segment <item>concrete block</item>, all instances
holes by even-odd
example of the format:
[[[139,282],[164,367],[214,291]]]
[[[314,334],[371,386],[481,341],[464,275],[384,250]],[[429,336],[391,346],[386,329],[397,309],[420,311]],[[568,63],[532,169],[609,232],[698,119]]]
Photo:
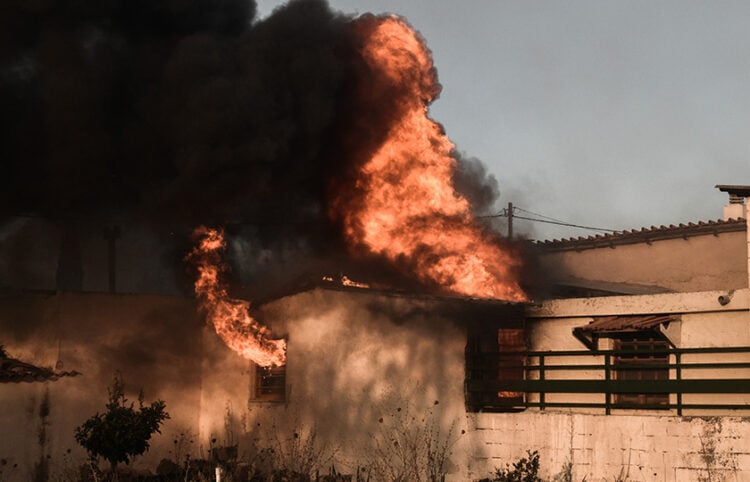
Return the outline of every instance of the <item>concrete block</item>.
[[[572,450],[573,462],[579,464],[593,465],[594,456],[594,452],[593,448],[580,449],[575,448]]]
[[[471,432],[471,439],[477,444],[482,445],[486,445],[490,444],[494,445],[503,443],[502,434],[497,431],[493,430],[478,430]]]
[[[667,427],[669,423],[669,417],[643,417],[646,418],[650,418],[650,420],[646,420],[642,421],[641,425],[641,429],[644,435],[651,436],[663,436],[667,435]]]
[[[739,471],[746,472],[749,480],[750,480],[750,453],[733,453],[732,455],[733,461],[734,459],[735,466]]]
[[[668,419],[666,425],[666,435],[673,437],[687,437],[691,436],[691,427],[690,423],[681,418],[676,418],[672,419]]]
[[[591,438],[584,435],[576,435],[574,434],[571,445],[571,449],[576,450],[580,450],[590,448],[592,444],[590,442]]]
[[[472,415],[469,420],[472,426],[478,429],[494,429],[494,421],[497,415],[498,414],[484,413],[477,413]]]

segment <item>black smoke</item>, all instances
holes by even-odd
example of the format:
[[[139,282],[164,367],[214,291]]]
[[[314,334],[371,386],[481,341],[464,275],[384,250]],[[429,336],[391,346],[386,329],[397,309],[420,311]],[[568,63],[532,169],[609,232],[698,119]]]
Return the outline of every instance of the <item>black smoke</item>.
[[[3,146],[2,207],[9,212],[32,212],[52,216],[107,216],[114,212],[135,212],[145,217],[182,222],[221,222],[233,217],[288,215],[294,206],[306,208],[319,201],[321,176],[329,160],[321,155],[327,134],[338,108],[338,95],[345,80],[341,55],[336,50],[348,19],[332,13],[323,1],[294,1],[264,22],[254,22],[255,6],[246,0],[146,0],[10,1],[0,6],[0,99],[3,106],[1,140]]]
[[[345,251],[335,222],[331,222],[328,207],[332,190],[345,191],[356,169],[388,131],[393,106],[370,102],[361,95],[369,72],[357,52],[357,37],[351,17],[332,11],[324,0],[293,0],[264,20],[256,19],[256,5],[248,0],[5,0],[0,3],[0,141],[2,148],[0,182],[0,222],[28,214],[56,222],[67,246],[74,242],[69,226],[104,226],[118,220],[151,230],[168,245],[166,260],[181,272],[181,258],[188,250],[190,229],[200,224],[225,225],[234,242],[234,257],[255,257],[256,272],[271,272]],[[478,163],[461,161],[457,185],[484,210],[497,194]]]

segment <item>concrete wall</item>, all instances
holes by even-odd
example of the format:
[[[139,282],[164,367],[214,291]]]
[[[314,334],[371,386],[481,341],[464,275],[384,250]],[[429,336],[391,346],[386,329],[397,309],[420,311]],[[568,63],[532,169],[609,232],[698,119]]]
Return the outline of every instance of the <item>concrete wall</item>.
[[[625,414],[621,415],[598,415],[549,411],[544,413],[530,412],[510,414],[477,414],[472,418],[473,428],[474,455],[470,464],[470,477],[477,478],[525,455],[528,449],[539,450],[541,465],[540,475],[547,481],[565,473],[567,463],[574,482],[584,480],[594,482],[619,480],[642,481],[684,482],[705,480],[718,481],[750,481],[750,450],[746,442],[750,436],[750,419],[737,417],[685,417]]]
[[[543,270],[553,278],[565,279],[574,278],[583,280],[658,287],[673,291],[691,292],[709,290],[746,288],[748,284],[747,260],[747,243],[745,232],[741,231],[674,239],[658,240],[648,244],[644,242],[589,249],[542,252],[540,262]]]

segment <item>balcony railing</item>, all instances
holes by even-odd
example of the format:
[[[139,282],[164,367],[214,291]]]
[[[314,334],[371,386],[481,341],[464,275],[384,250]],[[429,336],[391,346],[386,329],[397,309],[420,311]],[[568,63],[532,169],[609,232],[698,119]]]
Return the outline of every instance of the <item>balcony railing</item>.
[[[719,347],[713,348],[678,348],[642,350],[521,351],[501,353],[466,353],[466,391],[468,408],[479,411],[516,411],[531,407],[543,409],[554,407],[585,408],[603,409],[609,415],[613,409],[643,409],[676,410],[677,415],[682,415],[684,410],[750,410],[750,347]],[[641,395],[643,403],[631,401]],[[561,394],[567,394],[564,401],[560,401]]]

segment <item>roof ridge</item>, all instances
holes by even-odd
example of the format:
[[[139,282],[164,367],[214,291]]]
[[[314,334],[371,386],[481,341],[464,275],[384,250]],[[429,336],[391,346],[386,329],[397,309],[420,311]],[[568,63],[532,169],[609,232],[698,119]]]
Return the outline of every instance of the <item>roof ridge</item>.
[[[744,229],[747,221],[743,218],[731,218],[726,220],[721,219],[713,220],[674,224],[636,228],[609,233],[575,237],[536,241],[535,244],[542,247],[560,247],[577,244],[592,243],[599,245],[617,241],[627,244],[640,241],[647,241],[648,235],[658,235],[660,239],[669,239],[675,237],[684,237],[692,235],[714,234],[706,229],[718,229],[722,232],[726,232]]]

